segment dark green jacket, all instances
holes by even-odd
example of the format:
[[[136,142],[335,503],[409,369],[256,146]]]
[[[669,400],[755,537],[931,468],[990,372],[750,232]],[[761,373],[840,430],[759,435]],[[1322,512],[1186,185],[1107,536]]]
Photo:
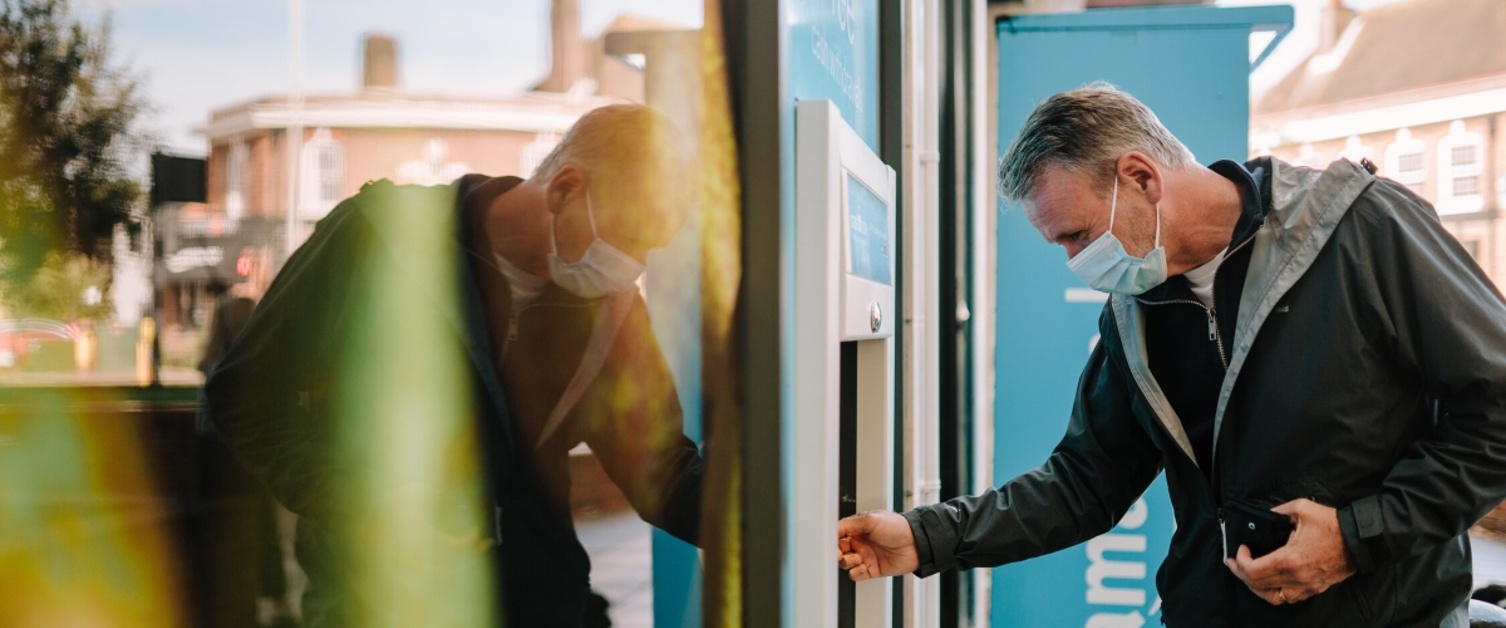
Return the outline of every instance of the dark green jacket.
[[[1454,619],[1472,584],[1467,528],[1506,496],[1506,308],[1500,295],[1423,199],[1342,159],[1323,172],[1272,161],[1269,214],[1254,239],[1229,362],[1219,393],[1211,474],[1199,470],[1186,432],[1163,391],[1179,382],[1157,382],[1147,362],[1143,304],[1133,297],[1112,297],[1101,318],[1101,339],[1083,372],[1066,436],[1042,466],[978,496],[960,498],[905,513],[918,540],[922,576],[949,569],[996,566],[1069,547],[1110,530],[1163,469],[1178,525],[1157,579],[1167,626],[1438,626]],[[1337,508],[1345,544],[1360,572],[1312,600],[1275,607],[1255,597],[1223,564],[1218,508],[1230,500],[1272,505],[1303,497]]]

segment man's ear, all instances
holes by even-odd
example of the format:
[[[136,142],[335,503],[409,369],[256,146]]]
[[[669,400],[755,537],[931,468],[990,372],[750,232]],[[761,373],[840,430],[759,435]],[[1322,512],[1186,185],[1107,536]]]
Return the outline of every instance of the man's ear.
[[[555,214],[562,212],[574,202],[578,200],[580,195],[585,193],[586,176],[584,170],[579,165],[572,163],[565,163],[550,177],[546,185],[545,196],[548,211]]]
[[[1145,195],[1148,202],[1152,204],[1158,203],[1162,194],[1162,186],[1163,182],[1159,165],[1149,155],[1137,150],[1133,150],[1121,155],[1116,164],[1116,176],[1133,183],[1133,189]]]

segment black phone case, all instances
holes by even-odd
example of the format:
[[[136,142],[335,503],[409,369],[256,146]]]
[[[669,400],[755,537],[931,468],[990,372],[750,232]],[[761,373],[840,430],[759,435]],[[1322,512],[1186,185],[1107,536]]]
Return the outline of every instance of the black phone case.
[[[1237,502],[1231,502],[1223,508],[1223,528],[1226,557],[1234,558],[1240,545],[1248,546],[1252,557],[1260,557],[1285,545],[1293,529],[1293,525],[1286,516],[1261,508]]]

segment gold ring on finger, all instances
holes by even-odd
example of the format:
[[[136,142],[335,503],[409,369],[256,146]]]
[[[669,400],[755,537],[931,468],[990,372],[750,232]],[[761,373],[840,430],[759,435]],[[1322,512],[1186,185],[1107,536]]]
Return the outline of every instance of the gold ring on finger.
[[[1278,597],[1283,604],[1289,603],[1284,593],[1284,589],[1278,588]]]

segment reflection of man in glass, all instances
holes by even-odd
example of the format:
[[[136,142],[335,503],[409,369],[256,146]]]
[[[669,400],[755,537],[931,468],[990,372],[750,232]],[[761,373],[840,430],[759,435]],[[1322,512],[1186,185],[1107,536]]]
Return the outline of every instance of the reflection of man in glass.
[[[211,438],[196,438],[193,449],[196,500],[189,532],[191,573],[196,584],[195,621],[201,625],[230,626],[256,626],[257,597],[267,600],[277,617],[291,617],[287,597],[287,583],[278,524],[279,510],[266,490],[235,461],[222,444]],[[212,278],[209,289],[216,299],[198,368],[207,377],[224,357],[249,319],[266,285],[266,265],[269,255],[264,247],[246,246],[241,250],[236,269],[242,275],[230,286]]]
[[[237,272],[241,271],[240,265],[245,264],[244,275],[227,288],[217,281],[211,283],[210,292],[216,295],[216,302],[198,369],[207,377],[228,351],[233,342],[248,321],[257,301],[266,288],[268,252],[266,247],[247,246],[242,248],[237,264]]]
[[[530,178],[467,176],[444,188],[403,188],[379,181],[334,209],[279,274],[241,338],[206,384],[206,415],[238,455],[300,519],[299,559],[310,577],[304,615],[312,625],[350,623],[343,557],[366,549],[342,547],[337,514],[359,524],[362,514],[328,512],[352,480],[344,476],[346,458],[361,456],[328,445],[336,438],[322,409],[353,392],[340,389],[354,351],[400,351],[405,343],[454,341],[457,335],[404,329],[399,337],[373,338],[350,331],[371,315],[361,294],[384,289],[384,281],[360,275],[362,259],[398,248],[409,234],[380,227],[385,211],[453,218],[457,233],[438,254],[450,256],[461,274],[453,324],[466,351],[487,496],[484,547],[492,542],[508,626],[579,626],[588,589],[589,562],[570,521],[568,451],[585,441],[643,519],[687,541],[696,542],[703,466],[696,446],[682,434],[680,408],[636,285],[648,250],[668,244],[693,203],[690,161],[681,137],[665,116],[638,105],[615,105],[587,113]],[[343,430],[360,430],[360,417],[339,416]]]

